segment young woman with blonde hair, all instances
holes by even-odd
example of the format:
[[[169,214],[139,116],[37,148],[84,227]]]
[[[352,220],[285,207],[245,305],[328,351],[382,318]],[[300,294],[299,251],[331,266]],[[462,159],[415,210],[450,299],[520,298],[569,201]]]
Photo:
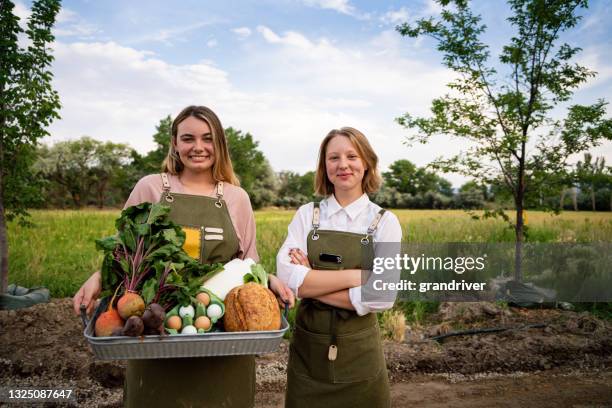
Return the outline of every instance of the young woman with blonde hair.
[[[388,378],[375,312],[390,308],[394,302],[387,301],[365,302],[361,296],[362,270],[369,270],[374,256],[374,242],[400,242],[402,233],[398,218],[370,201],[367,194],[376,192],[382,182],[377,168],[378,158],[364,135],[354,128],[346,127],[330,131],[321,143],[315,180],[317,193],[326,198],[319,203],[312,203],[302,206],[297,212],[288,228],[288,235],[277,256],[277,274],[301,299],[291,342],[285,407],[386,407],[390,405]]]
[[[162,173],[145,176],[137,183],[124,206],[126,207],[146,202],[162,202],[171,207],[169,219],[182,226],[186,233],[185,252],[204,263],[225,263],[236,257],[258,259],[255,240],[255,220],[248,195],[240,186],[233,170],[223,128],[216,114],[204,106],[188,106],[179,113],[172,124],[170,149],[162,167]],[[130,407],[166,407],[181,406],[214,407],[251,407],[254,403],[255,381],[255,364],[254,355],[221,357],[135,360],[128,360],[124,394],[124,405]],[[96,272],[82,285],[72,301],[77,314],[82,303],[91,311],[101,288],[100,272]],[[270,288],[285,301],[293,302],[292,292],[275,276],[270,276]],[[201,231],[214,228],[215,233],[203,235]]]

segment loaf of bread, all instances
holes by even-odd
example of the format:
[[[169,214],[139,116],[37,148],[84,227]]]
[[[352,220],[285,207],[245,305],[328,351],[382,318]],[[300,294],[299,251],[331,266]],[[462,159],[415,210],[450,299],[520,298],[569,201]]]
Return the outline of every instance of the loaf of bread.
[[[233,288],[227,295],[225,299],[225,307],[224,324],[225,330],[229,332],[244,331],[253,331],[276,330],[280,329],[281,323],[281,315],[279,305],[273,293],[267,288],[259,284],[250,281],[249,283]]]

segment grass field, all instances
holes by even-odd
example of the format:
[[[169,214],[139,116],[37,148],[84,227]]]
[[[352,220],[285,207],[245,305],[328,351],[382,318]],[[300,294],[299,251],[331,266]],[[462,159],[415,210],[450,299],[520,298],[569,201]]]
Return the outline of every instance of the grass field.
[[[95,250],[94,239],[114,233],[114,221],[120,211],[104,211],[84,210],[80,211],[32,211],[32,220],[37,226],[33,228],[23,228],[14,223],[9,224],[9,282],[28,287],[41,285],[49,288],[53,297],[71,296],[91,273],[100,267],[101,255]],[[459,210],[394,210],[403,227],[405,241],[423,243],[446,242],[513,242],[513,231],[501,220],[475,221],[466,213]],[[528,212],[529,241],[546,242],[573,242],[612,241],[612,213],[566,212],[558,216],[540,212]],[[293,215],[294,211],[271,210],[256,212],[258,248],[262,263],[268,271],[275,271],[275,256],[286,235],[286,228]]]

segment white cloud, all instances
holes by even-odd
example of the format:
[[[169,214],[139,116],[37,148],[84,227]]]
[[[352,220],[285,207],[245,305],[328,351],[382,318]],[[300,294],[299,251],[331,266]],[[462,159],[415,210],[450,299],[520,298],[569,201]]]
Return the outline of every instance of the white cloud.
[[[99,33],[100,31],[96,26],[88,23],[80,22],[81,23],[72,24],[65,28],[54,28],[53,31],[54,35],[61,37],[76,36],[82,39],[89,39],[95,34]]]
[[[150,33],[128,40],[127,43],[134,45],[149,42],[160,42],[171,47],[175,41],[184,42],[186,33],[197,30],[213,23],[209,22],[199,22],[193,24],[172,28],[160,29],[154,32]]]
[[[79,14],[70,9],[63,7],[62,7],[59,12],[56,18],[56,23],[64,23],[78,20],[79,18]]]
[[[265,26],[258,26],[257,28],[258,32],[262,34],[263,38],[270,43],[275,44],[281,44],[289,46],[297,47],[303,49],[309,49],[313,48],[314,44],[304,36],[297,32],[291,31],[287,31],[283,37],[279,36],[269,28]]]
[[[577,62],[582,65],[592,70],[597,72],[597,74],[594,78],[590,78],[581,88],[591,88],[602,84],[612,78],[612,65],[608,57],[609,51],[606,46],[592,45],[591,46],[585,47],[583,51],[577,55]]]
[[[425,6],[421,13],[424,16],[438,15],[442,12],[443,8],[439,3],[434,0],[425,0]],[[452,4],[448,6],[452,10],[455,8]]]
[[[397,10],[391,10],[382,15],[380,18],[381,21],[386,24],[399,24],[408,21],[409,16],[409,12],[407,8],[403,7]]]
[[[337,12],[349,15],[353,15],[356,9],[351,5],[350,5],[348,0],[303,0],[304,4],[309,6],[318,7],[324,9],[329,9],[337,11]]]
[[[213,48],[217,46],[218,44],[217,40],[216,39],[212,39],[208,41],[207,41],[206,45],[210,48]]]
[[[127,142],[142,152],[153,148],[151,137],[156,121],[170,113],[176,113],[184,104],[205,103],[207,99],[236,100],[230,87],[225,72],[205,63],[179,66],[151,57],[149,53],[122,46],[112,42],[104,43],[55,43],[54,84],[60,95],[62,104],[62,119],[52,125],[53,138],[65,139],[88,135],[99,139]]]
[[[303,4],[310,7],[314,7],[322,9],[333,10],[341,14],[345,15],[350,16],[358,20],[367,21],[372,19],[372,13],[363,12],[359,10],[355,7],[351,5],[349,0],[301,0]]]
[[[407,158],[421,165],[453,147],[449,142],[434,149],[429,145],[407,149],[402,143],[405,132],[392,120],[406,111],[418,114],[425,114],[432,98],[443,92],[443,85],[450,77],[443,68],[429,66],[405,56],[393,48],[398,44],[389,39],[344,49],[325,39],[311,39],[296,31],[278,33],[263,25],[257,29],[268,45],[263,48],[248,48],[243,68],[251,72],[263,73],[247,91],[237,89],[227,72],[206,61],[188,65],[177,65],[154,56],[150,52],[113,43],[55,43],[54,84],[62,99],[62,119],[51,125],[52,140],[63,140],[88,135],[98,139],[129,143],[143,153],[154,148],[151,136],[158,121],[169,114],[175,114],[187,104],[201,104],[209,106],[217,112],[225,126],[232,126],[253,133],[275,170],[292,170],[302,172],[314,169],[319,142],[330,129],[348,125],[357,127],[369,137],[379,154],[383,168],[398,158]]]
[[[249,37],[252,33],[251,29],[247,27],[237,27],[239,28],[232,29],[232,32],[236,34],[241,38],[243,39]]]
[[[402,56],[398,49],[400,41],[391,40],[374,42],[356,47],[338,47],[325,38],[314,41],[297,32],[291,31],[279,34],[267,27],[261,26],[257,28],[266,41],[276,46],[266,58],[273,58],[276,63],[275,77],[291,82],[289,76],[298,80],[300,85],[307,80],[310,88],[327,92],[338,92],[360,95],[364,91],[368,97],[391,96],[395,99],[408,100],[413,97],[415,89],[421,95],[430,96],[432,91],[441,92],[444,88],[444,84],[451,79],[449,72],[438,66],[433,67]],[[429,84],[441,84],[435,86]]]
[[[76,12],[66,7],[62,7],[56,17],[56,21],[53,30],[53,34],[57,37],[76,37],[82,40],[85,39],[92,39],[94,35],[99,34],[101,31],[96,25],[88,22]]]

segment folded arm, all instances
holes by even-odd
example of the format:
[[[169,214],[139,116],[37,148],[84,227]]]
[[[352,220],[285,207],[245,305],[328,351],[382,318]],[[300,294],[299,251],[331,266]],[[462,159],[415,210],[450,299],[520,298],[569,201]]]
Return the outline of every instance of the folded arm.
[[[350,310],[355,310],[355,308],[351,301],[349,294],[349,289],[344,289],[339,291],[315,297],[315,299],[326,304],[340,308]]]

